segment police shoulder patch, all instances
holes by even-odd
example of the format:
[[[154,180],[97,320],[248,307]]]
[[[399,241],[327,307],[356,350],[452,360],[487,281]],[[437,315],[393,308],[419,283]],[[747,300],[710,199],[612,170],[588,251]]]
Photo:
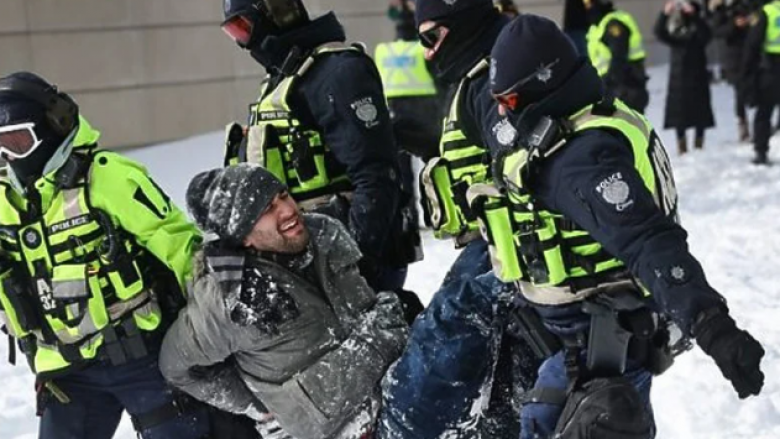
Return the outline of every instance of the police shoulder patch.
[[[612,23],[614,24],[609,25],[607,30],[610,35],[614,37],[617,37],[621,35],[623,31],[620,25],[616,23]]]
[[[350,106],[353,110],[358,120],[364,124],[366,128],[371,128],[379,124],[377,120],[378,116],[377,108],[371,97],[365,97],[351,102]]]
[[[594,191],[608,204],[612,206],[617,212],[624,212],[635,204],[631,194],[631,186],[625,181],[621,172],[615,172],[603,178],[596,186]]]

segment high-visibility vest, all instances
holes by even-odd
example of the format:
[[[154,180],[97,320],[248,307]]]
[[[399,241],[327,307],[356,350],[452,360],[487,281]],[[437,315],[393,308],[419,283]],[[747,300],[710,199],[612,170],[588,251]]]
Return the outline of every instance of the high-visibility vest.
[[[353,51],[362,53],[359,48],[338,44],[328,44],[318,48],[304,61],[295,73],[282,79],[273,90],[267,90],[268,82],[263,82],[259,101],[250,106],[249,125],[244,158],[239,151],[226,151],[226,163],[230,165],[242,162],[257,164],[267,169],[286,185],[294,199],[299,202],[313,199],[332,194],[351,191],[353,187],[346,173],[345,167],[337,161],[334,155],[322,140],[319,132],[303,127],[289,103],[290,96],[297,82],[306,75],[319,57],[336,52]],[[367,111],[376,109],[372,106],[367,106]]]
[[[490,182],[490,154],[484,146],[470,141],[462,130],[460,111],[464,99],[463,92],[467,84],[477,77],[488,72],[489,62],[485,59],[480,62],[462,79],[452,100],[449,111],[443,122],[443,130],[440,142],[440,155],[430,160],[421,173],[422,195],[426,222],[430,224],[436,237],[440,239],[453,237],[457,238],[469,232],[479,231],[478,219],[467,204],[466,192],[472,184]]]
[[[767,22],[763,47],[765,53],[776,55],[780,55],[780,1],[774,1],[763,6],[763,10],[767,18]]]
[[[471,190],[468,196],[472,205],[479,206],[478,210],[489,244],[495,273],[502,281],[519,283],[524,295],[533,301],[546,305],[558,305],[583,299],[597,288],[609,284],[634,282],[623,262],[607,252],[589,233],[561,214],[544,209],[536,203],[523,178],[528,161],[527,151],[521,150],[505,158],[504,169],[512,170],[510,174],[517,177],[506,195],[492,186],[482,185]],[[645,118],[616,99],[612,116],[604,116],[603,111],[591,112],[592,106],[588,106],[570,118],[575,133],[591,129],[610,129],[622,134],[632,149],[635,159],[634,166],[662,212],[677,220],[677,195],[668,156],[653,128]],[[618,205],[627,194],[625,184],[618,175],[603,187],[605,199]]]
[[[612,57],[611,49],[602,42],[603,37],[608,30],[608,25],[611,21],[616,20],[626,26],[630,32],[629,39],[629,46],[628,61],[638,61],[646,58],[646,53],[643,44],[641,32],[635,20],[629,13],[622,11],[612,11],[604,16],[599,23],[591,26],[586,37],[589,58],[600,76],[607,75]]]
[[[408,41],[399,40],[377,45],[374,58],[382,80],[385,94],[388,99],[403,97],[409,97],[432,96],[436,94],[433,78],[427,68],[424,57],[424,49],[418,41]]]

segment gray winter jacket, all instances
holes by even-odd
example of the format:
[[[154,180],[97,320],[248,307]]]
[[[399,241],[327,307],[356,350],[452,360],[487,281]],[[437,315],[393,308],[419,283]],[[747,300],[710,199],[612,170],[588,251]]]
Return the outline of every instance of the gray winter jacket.
[[[173,384],[196,398],[226,411],[246,414],[257,419],[265,406],[287,432],[298,439],[322,439],[332,437],[370,405],[376,407],[378,383],[389,365],[400,355],[406,342],[408,332],[398,300],[394,294],[382,293],[377,297],[360,275],[356,264],[360,257],[357,246],[340,223],[322,215],[306,214],[304,218],[311,235],[311,279],[316,276],[318,285],[270,260],[256,257],[251,263],[266,280],[268,298],[276,297],[277,293],[289,294],[298,310],[293,317],[279,323],[273,331],[263,330],[261,325],[236,322],[236,308],[242,306],[240,281],[245,254],[237,253],[233,256],[198,256],[201,263],[186,306],[166,335],[160,357],[160,367],[164,376]]]

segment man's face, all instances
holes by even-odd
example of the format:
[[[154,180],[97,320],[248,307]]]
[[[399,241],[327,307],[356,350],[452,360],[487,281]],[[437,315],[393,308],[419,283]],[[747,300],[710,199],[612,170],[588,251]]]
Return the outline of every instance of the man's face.
[[[310,239],[308,230],[305,225],[297,205],[288,192],[284,191],[278,194],[256,222],[253,228],[244,240],[245,247],[250,247],[260,251],[268,251],[278,253],[293,254],[302,252],[308,244]]]
[[[449,30],[446,26],[440,25],[433,21],[428,20],[419,25],[418,30],[422,44],[425,47],[424,56],[427,61],[431,61],[435,55],[449,31]]]

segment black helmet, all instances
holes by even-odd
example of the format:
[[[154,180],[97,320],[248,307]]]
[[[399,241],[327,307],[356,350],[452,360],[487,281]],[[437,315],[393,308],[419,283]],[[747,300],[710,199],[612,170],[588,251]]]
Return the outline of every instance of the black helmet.
[[[223,0],[224,21],[220,27],[243,48],[248,48],[261,43],[266,36],[273,35],[278,35],[301,26],[309,22],[308,14],[301,0]]]
[[[41,176],[45,165],[66,140],[74,135],[78,126],[79,115],[78,106],[68,95],[58,91],[56,87],[35,74],[27,72],[17,72],[0,79],[0,154],[8,160],[17,177],[25,183]]]

